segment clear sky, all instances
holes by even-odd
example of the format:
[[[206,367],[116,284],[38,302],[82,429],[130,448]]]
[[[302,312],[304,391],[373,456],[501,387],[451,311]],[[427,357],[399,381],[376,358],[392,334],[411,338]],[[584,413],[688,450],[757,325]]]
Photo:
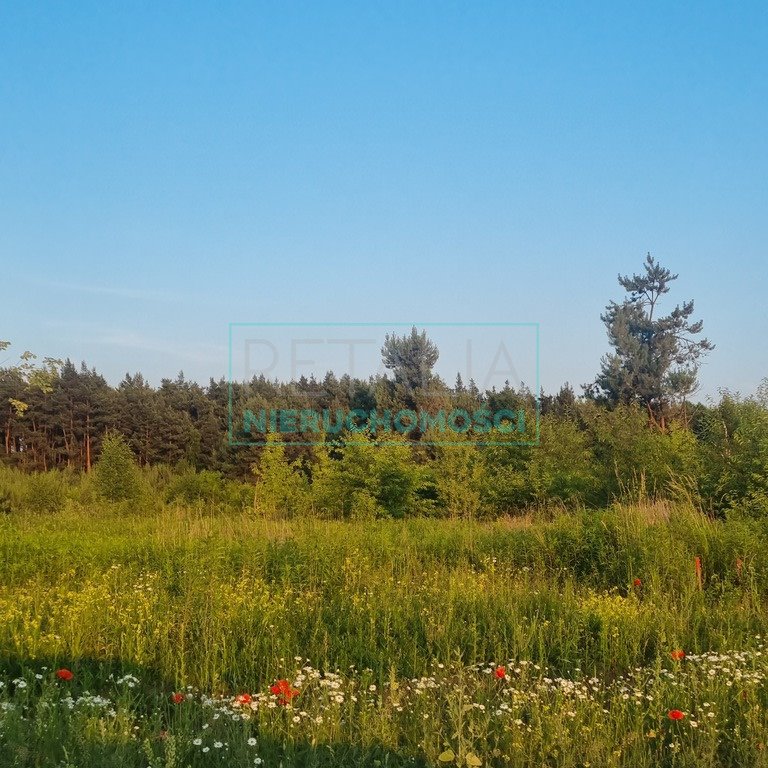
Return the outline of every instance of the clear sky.
[[[15,350],[87,361],[115,384],[126,371],[143,371],[153,383],[180,370],[201,382],[227,373],[227,326],[232,321],[509,321],[541,323],[541,384],[551,391],[567,380],[577,386],[593,378],[608,344],[599,316],[608,300],[622,297],[616,274],[637,271],[648,250],[681,276],[668,296],[672,303],[693,297],[707,336],[718,345],[701,372],[701,398],[724,386],[750,394],[768,373],[766,287],[768,270],[768,7],[765,3],[386,3],[321,2],[175,3],[1,3],[0,8],[0,260],[3,270],[0,334]]]

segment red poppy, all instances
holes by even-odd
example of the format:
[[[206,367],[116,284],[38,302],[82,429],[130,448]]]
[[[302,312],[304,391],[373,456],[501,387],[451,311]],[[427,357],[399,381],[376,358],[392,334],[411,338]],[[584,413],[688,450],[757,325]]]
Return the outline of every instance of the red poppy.
[[[638,587],[642,586],[642,582],[640,578],[635,578],[633,582],[634,587]]]
[[[173,693],[171,696],[171,701],[175,704],[180,704],[184,701],[185,697],[183,693],[180,693],[176,692],[178,693]]]
[[[684,719],[685,715],[681,710],[677,709],[673,709],[669,711],[668,716],[671,720],[675,721],[679,721]]]
[[[247,693],[243,693],[235,696],[235,701],[237,704],[244,705],[250,704],[252,701],[252,696]]]
[[[57,678],[64,681],[68,681],[72,680],[74,676],[72,672],[65,668],[57,670],[55,674]]]
[[[675,661],[682,661],[686,655],[684,650],[680,649],[674,649],[670,654],[671,658]]]
[[[495,670],[494,674],[497,679],[504,679],[506,675],[506,668],[503,666],[498,666]]]
[[[275,684],[270,687],[271,693],[278,697],[278,703],[285,705],[289,703],[293,697],[299,695],[300,691],[292,687],[289,681],[284,679],[280,679]]]

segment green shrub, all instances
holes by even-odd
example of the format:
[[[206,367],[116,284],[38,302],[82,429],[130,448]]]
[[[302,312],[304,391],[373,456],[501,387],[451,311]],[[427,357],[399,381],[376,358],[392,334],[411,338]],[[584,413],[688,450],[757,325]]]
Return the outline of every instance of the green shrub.
[[[252,467],[253,474],[258,478],[254,504],[265,517],[292,517],[300,514],[307,509],[309,502],[309,483],[298,462],[290,461],[286,455],[284,447],[280,444],[272,445],[277,440],[270,435],[266,446],[262,449],[259,462]]]
[[[102,444],[101,456],[95,467],[95,479],[97,490],[100,496],[109,501],[119,501],[135,499],[140,495],[141,481],[138,468],[134,456],[123,435],[116,432],[110,432],[105,437]]]
[[[587,435],[574,420],[543,416],[540,425],[540,444],[531,453],[531,458],[526,468],[527,487],[533,495],[533,500],[538,504],[561,503],[571,506],[587,503],[595,503],[600,498],[601,482],[595,467],[595,460]]]
[[[340,458],[332,458],[327,451],[317,451],[318,460],[312,471],[313,501],[324,516],[350,519],[380,517],[401,518],[411,515],[430,514],[432,501],[425,492],[429,483],[428,473],[414,461],[411,448],[405,441],[376,444],[361,435],[356,435],[356,442],[352,442],[333,452],[342,454]]]
[[[66,486],[63,476],[57,472],[32,473],[26,477],[22,492],[22,504],[30,511],[37,513],[52,513],[62,510],[66,497]]]
[[[225,486],[221,473],[207,470],[196,472],[192,470],[184,472],[171,480],[166,492],[166,501],[179,501],[190,503],[201,501],[213,504],[223,502],[225,498]]]
[[[455,440],[463,444],[437,446],[433,474],[439,508],[448,516],[472,519],[480,515],[483,486],[485,479],[485,468],[483,464],[481,451],[469,440],[463,441]]]

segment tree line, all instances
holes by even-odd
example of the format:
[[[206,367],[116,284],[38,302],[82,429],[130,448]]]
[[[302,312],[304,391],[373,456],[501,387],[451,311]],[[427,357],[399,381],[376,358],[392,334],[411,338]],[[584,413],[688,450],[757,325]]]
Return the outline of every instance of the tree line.
[[[690,403],[700,358],[714,347],[700,336],[702,323],[692,320],[693,301],[676,306],[666,317],[659,314],[659,302],[677,277],[648,256],[639,275],[618,278],[627,295],[621,303],[610,302],[603,317],[612,351],[603,358],[598,376],[577,394],[568,383],[552,394],[510,387],[481,392],[473,381],[446,384],[432,372],[440,352],[423,331],[387,336],[381,355],[389,374],[360,379],[328,373],[323,380],[273,381],[260,376],[246,383],[212,379],[206,387],[179,376],[152,388],[141,374],[128,375],[115,387],[87,365],[47,360],[38,366],[28,354],[15,366],[0,369],[0,422],[3,463],[28,471],[62,470],[89,473],[100,454],[105,436],[118,433],[139,467],[169,467],[188,477],[186,497],[221,497],[222,483],[254,483],[258,507],[270,513],[401,516],[412,513],[487,517],[542,504],[603,505],[620,496],[682,496],[714,514],[738,509],[755,515],[768,511],[768,383],[749,399],[723,392],[717,404]],[[315,445],[234,445],[243,426],[234,423],[234,435],[228,434],[230,398],[234,412],[306,408],[364,412],[448,405],[473,412],[481,408],[525,413],[528,426],[536,424],[538,445],[511,445],[469,432],[453,435],[450,446],[424,431],[386,441],[346,428],[332,435],[310,436]]]

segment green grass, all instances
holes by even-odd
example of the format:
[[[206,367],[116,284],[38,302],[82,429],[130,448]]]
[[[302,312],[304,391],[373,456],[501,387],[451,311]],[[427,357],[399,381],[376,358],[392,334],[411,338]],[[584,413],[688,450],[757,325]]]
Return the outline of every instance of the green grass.
[[[266,520],[172,508],[152,517],[71,506],[57,514],[4,517],[0,528],[0,766],[166,766],[271,765],[746,766],[768,764],[762,744],[768,743],[762,638],[768,616],[768,526],[754,521],[711,522],[686,509],[624,507],[545,520],[520,519],[486,524],[424,520],[347,523]],[[298,683],[299,695],[284,707],[269,696],[269,685],[282,678]],[[254,698],[245,710],[231,698],[245,691]],[[72,682],[54,678],[60,666],[74,671]],[[679,723],[667,718],[671,708],[686,713]],[[700,586],[694,564],[697,555],[704,564]],[[673,649],[686,650],[682,663],[669,658]],[[188,694],[180,705],[170,701],[175,690]],[[130,673],[137,683],[115,682]]]

